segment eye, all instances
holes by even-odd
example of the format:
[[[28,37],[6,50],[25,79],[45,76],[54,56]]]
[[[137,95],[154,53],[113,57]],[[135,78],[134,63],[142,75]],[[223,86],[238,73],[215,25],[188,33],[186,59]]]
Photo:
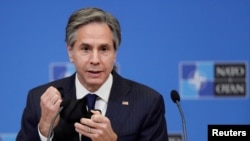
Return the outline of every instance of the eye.
[[[82,50],[85,52],[87,52],[91,49],[90,48],[89,46],[82,46],[81,49]]]
[[[106,52],[108,49],[108,47],[106,46],[102,46],[101,49],[102,52]]]

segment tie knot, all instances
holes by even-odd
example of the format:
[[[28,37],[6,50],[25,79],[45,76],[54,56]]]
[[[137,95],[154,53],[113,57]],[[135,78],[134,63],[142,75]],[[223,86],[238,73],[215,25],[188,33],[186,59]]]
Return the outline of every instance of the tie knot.
[[[94,108],[97,96],[96,94],[87,94],[86,97],[87,98],[87,102],[88,110],[93,110]]]

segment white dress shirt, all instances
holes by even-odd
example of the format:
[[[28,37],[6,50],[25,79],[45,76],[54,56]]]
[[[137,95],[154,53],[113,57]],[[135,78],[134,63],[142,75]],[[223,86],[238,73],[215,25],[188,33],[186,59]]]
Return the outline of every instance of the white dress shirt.
[[[83,97],[89,93],[92,93],[97,95],[98,97],[95,104],[95,109],[97,109],[101,110],[103,116],[104,115],[105,115],[107,107],[107,105],[111,89],[113,81],[113,77],[111,73],[108,78],[105,82],[97,91],[93,92],[88,91],[80,82],[76,75],[75,83],[76,85],[76,98],[79,99],[83,98]]]

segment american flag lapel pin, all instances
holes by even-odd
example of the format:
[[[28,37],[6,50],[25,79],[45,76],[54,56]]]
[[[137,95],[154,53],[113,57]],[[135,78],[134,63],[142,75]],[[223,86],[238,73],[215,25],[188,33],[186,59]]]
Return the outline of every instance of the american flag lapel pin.
[[[122,105],[128,106],[129,104],[129,102],[127,101],[122,101]]]

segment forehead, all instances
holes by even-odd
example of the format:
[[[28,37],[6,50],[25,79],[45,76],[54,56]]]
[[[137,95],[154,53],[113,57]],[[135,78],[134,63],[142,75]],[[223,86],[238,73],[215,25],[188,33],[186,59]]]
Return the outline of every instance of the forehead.
[[[77,37],[82,38],[98,38],[96,39],[101,38],[112,39],[112,32],[108,26],[108,25],[104,23],[100,23],[94,22],[95,23],[90,23],[86,25],[84,25],[78,28],[77,35]]]

